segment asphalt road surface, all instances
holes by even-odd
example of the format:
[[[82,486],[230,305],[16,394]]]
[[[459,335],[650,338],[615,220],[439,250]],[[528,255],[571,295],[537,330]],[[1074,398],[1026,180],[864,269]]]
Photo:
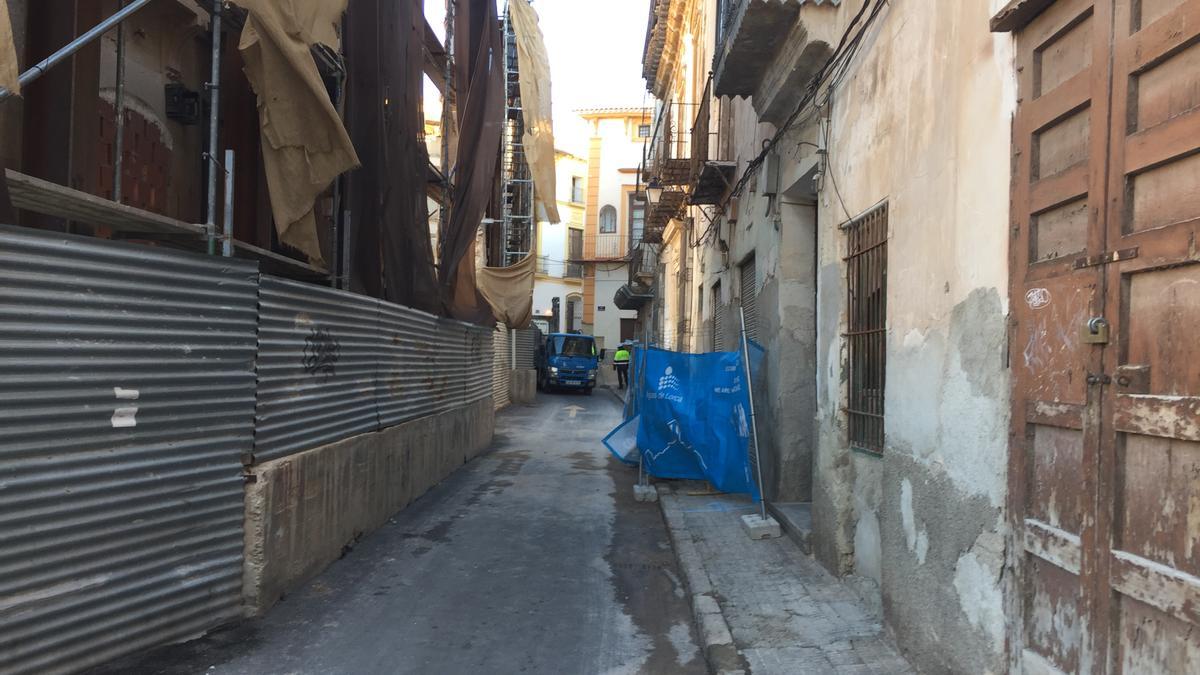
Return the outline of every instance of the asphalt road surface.
[[[218,631],[193,642],[166,647],[100,668],[99,673],[224,674],[302,673],[411,673],[434,674],[551,673],[556,674],[705,673],[669,537],[657,506],[632,501],[636,472],[613,460],[599,440],[619,422],[616,398],[599,389],[594,396],[540,394],[535,406],[513,406],[499,414],[493,449],[455,474],[357,545],[316,579],[275,606],[267,616]]]

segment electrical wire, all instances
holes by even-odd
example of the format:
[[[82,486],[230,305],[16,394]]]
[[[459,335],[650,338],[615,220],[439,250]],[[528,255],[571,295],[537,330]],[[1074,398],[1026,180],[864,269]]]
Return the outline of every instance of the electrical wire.
[[[760,153],[748,163],[742,176],[718,206],[721,216],[726,215],[730,200],[740,196],[766,160],[787,134],[802,122],[806,124],[815,116],[827,107],[834,91],[847,74],[867,32],[889,0],[866,0],[846,27],[834,51],[813,77],[796,107],[784,123],[764,145]],[[710,225],[693,246],[707,245],[717,233],[723,218],[710,220]],[[801,114],[808,113],[801,121]]]

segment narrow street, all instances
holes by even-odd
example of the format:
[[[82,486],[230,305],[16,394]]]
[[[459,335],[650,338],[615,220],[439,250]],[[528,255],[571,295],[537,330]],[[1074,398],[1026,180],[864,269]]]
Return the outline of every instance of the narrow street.
[[[611,394],[599,390],[594,396],[540,395],[535,406],[512,406],[497,416],[496,440],[491,451],[458,472],[390,521],[387,526],[363,538],[326,572],[281,602],[263,619],[213,633],[200,640],[164,648],[106,666],[100,673],[703,673],[705,669],[667,530],[657,505],[634,503],[631,489],[637,475],[613,460],[598,440],[619,421],[620,409]]]

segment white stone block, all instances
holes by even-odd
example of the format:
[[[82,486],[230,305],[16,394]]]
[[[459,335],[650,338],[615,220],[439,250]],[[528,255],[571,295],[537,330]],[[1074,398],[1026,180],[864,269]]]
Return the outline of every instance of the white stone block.
[[[781,528],[779,523],[772,517],[768,515],[765,519],[756,513],[754,514],[748,514],[741,517],[742,524],[749,537],[754,540],[779,538],[781,535]]]
[[[635,500],[639,502],[658,502],[658,490],[652,485],[646,485],[634,484],[634,490]]]

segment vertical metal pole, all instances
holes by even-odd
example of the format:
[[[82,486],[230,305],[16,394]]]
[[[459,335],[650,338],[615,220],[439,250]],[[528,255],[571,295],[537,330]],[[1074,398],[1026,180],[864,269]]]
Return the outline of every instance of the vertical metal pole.
[[[225,182],[225,198],[223,228],[222,254],[226,257],[232,257],[233,253],[234,185],[235,155],[234,150],[226,148],[224,156]]]
[[[516,370],[517,362],[517,329],[511,329],[510,336],[511,360],[511,370]]]
[[[754,458],[756,473],[756,479],[760,493],[760,515],[763,520],[767,519],[765,495],[765,488],[762,477],[760,448],[757,430],[753,385],[750,364],[750,357],[746,327],[746,322],[743,307],[739,306],[739,312],[741,319],[741,341],[747,390],[750,409],[750,423],[754,445]]]
[[[446,188],[451,183],[451,170],[453,158],[450,157],[450,135],[455,122],[453,108],[457,103],[457,93],[455,77],[454,45],[455,41],[455,0],[446,0],[445,33],[445,43],[446,59],[444,67],[445,93],[443,97],[441,140],[441,171],[446,184],[443,189],[438,224],[438,247],[440,251],[444,239],[445,227],[449,220],[451,196]],[[436,257],[439,251],[434,251]]]
[[[117,24],[116,66],[114,106],[115,110],[115,134],[113,200],[118,203],[122,203],[123,193],[123,170],[125,125],[125,91],[126,69],[126,47],[124,22]],[[119,7],[124,10],[127,0],[120,0]]]
[[[208,251],[210,255],[215,254],[216,246],[217,193],[218,177],[219,127],[220,113],[219,98],[221,55],[221,22],[222,0],[212,0],[211,30],[212,34],[211,73],[207,87],[210,93],[209,140],[207,153],[208,181],[206,224],[208,231]]]

